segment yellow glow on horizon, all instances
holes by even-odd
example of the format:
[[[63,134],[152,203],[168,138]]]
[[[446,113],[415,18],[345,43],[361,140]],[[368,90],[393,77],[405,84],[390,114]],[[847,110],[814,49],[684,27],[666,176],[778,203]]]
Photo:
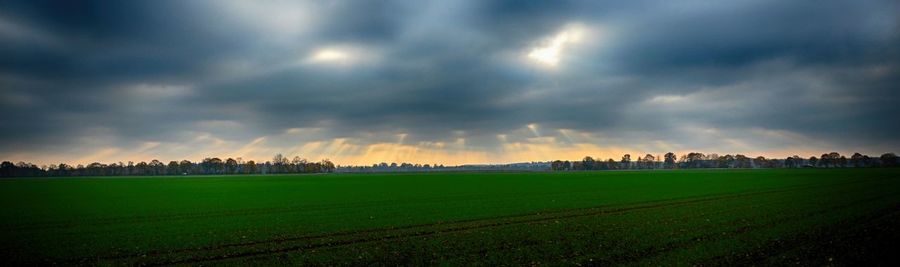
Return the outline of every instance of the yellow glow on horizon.
[[[636,157],[649,153],[656,156],[672,151],[679,156],[694,150],[660,140],[647,140],[626,146],[619,146],[617,139],[598,138],[599,134],[569,129],[555,129],[533,123],[510,132],[484,136],[468,136],[462,131],[453,132],[456,136],[437,140],[413,141],[409,133],[385,133],[369,137],[312,138],[304,139],[298,136],[308,137],[319,130],[315,128],[290,128],[280,134],[260,136],[248,141],[229,140],[207,132],[196,133],[184,142],[145,141],[128,148],[98,146],[79,150],[77,154],[48,156],[37,153],[23,153],[12,155],[18,158],[38,164],[76,164],[149,161],[155,159],[165,162],[185,159],[195,162],[207,157],[232,158],[241,158],[245,161],[265,162],[271,160],[273,155],[280,154],[290,158],[297,156],[313,161],[328,159],[339,165],[370,166],[379,162],[398,163],[459,165],[466,164],[498,164],[535,161],[570,160],[580,160],[587,155],[599,160],[611,158],[618,161],[624,153]],[[772,150],[754,150],[754,144],[742,139],[731,139],[717,129],[705,127],[689,127],[692,133],[717,139],[727,144],[719,151],[699,150],[704,153],[736,154],[782,158],[796,154],[805,157],[825,152],[800,145],[790,145]],[[764,129],[752,129],[746,132],[773,140],[802,140],[809,145],[815,140],[806,141],[807,137],[790,132]],[[837,149],[828,149],[846,154],[854,152]],[[384,141],[373,142],[371,138],[379,138]],[[543,136],[537,134],[538,130],[543,130]]]
[[[469,164],[497,164],[538,161],[567,160],[577,161],[588,155],[600,161],[611,158],[617,161],[625,154],[631,154],[633,158],[647,154],[660,155],[667,151],[648,151],[631,147],[606,146],[588,143],[580,143],[561,145],[553,137],[530,138],[520,142],[505,142],[496,150],[465,149],[454,142],[448,145],[442,142],[421,142],[414,144],[380,143],[366,144],[356,144],[345,139],[340,139],[308,142],[301,144],[295,149],[274,148],[266,144],[266,138],[260,137],[241,147],[236,151],[230,151],[226,149],[197,152],[186,156],[167,156],[108,147],[95,150],[85,156],[73,160],[62,157],[41,158],[46,161],[29,161],[38,164],[52,164],[65,163],[74,165],[95,162],[107,163],[132,161],[136,162],[158,159],[164,162],[186,159],[195,162],[207,157],[232,158],[242,158],[246,161],[264,162],[270,160],[274,154],[280,153],[289,158],[297,156],[313,161],[328,159],[339,165],[369,166],[382,162],[391,163],[442,164],[447,166]],[[727,151],[727,154],[742,154],[750,156],[785,157],[797,154],[805,158],[826,152],[798,147],[789,147],[784,149],[765,151],[744,150],[738,151]],[[20,154],[14,155],[27,161],[40,155]],[[680,156],[690,151],[676,150],[671,151]],[[170,144],[161,144],[157,149],[168,150]],[[700,151],[706,153],[715,153],[718,151]],[[850,152],[840,151],[844,155]]]

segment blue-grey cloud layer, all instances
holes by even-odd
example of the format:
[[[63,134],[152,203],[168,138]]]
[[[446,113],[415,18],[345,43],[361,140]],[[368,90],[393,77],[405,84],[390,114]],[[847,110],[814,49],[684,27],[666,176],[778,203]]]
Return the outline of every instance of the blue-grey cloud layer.
[[[406,133],[412,141],[451,140],[462,133],[480,150],[494,149],[493,136],[514,132],[529,124],[601,135],[625,142],[662,141],[682,149],[713,150],[718,143],[692,136],[692,131],[771,131],[818,141],[811,149],[869,149],[896,150],[900,145],[895,136],[900,128],[900,15],[897,1],[594,1],[344,1],[304,3],[236,3],[217,1],[139,1],[117,2],[67,1],[6,1],[0,4],[0,71],[0,138],[6,141],[0,155],[14,155],[20,152],[65,153],[94,136],[103,136],[113,147],[127,147],[149,141],[178,143],[199,132],[214,132],[219,137],[241,143],[294,128],[324,127],[326,138],[376,139],[384,134]],[[603,29],[607,37],[561,62],[560,70],[548,72],[513,59],[572,23]],[[314,50],[335,45],[361,48],[375,58],[349,67],[320,66],[303,62]],[[756,151],[780,148],[786,140],[767,142],[765,135],[741,136]],[[227,131],[210,122],[231,122]]]

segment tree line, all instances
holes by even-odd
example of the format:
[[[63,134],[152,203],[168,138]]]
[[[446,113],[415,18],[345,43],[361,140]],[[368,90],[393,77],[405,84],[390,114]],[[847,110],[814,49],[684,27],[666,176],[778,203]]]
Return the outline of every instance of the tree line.
[[[649,154],[633,159],[630,154],[623,155],[620,160],[609,159],[605,160],[599,160],[588,156],[579,161],[568,161],[556,160],[551,162],[550,169],[555,171],[574,170],[608,170],[631,169],[681,169],[704,168],[839,168],[896,167],[900,166],[900,159],[895,153],[886,153],[878,157],[872,157],[859,153],[855,153],[848,158],[836,152],[827,153],[817,157],[802,158],[796,155],[785,158],[767,158],[760,156],[752,158],[741,154],[733,155],[704,154],[697,152],[692,152],[679,157],[675,153],[669,152],[662,156]]]
[[[301,173],[326,173],[333,172],[336,167],[332,162],[326,159],[315,163],[299,157],[290,159],[280,154],[276,154],[271,161],[261,162],[256,162],[252,160],[244,161],[240,158],[228,158],[224,160],[217,157],[205,158],[198,162],[192,162],[188,160],[172,161],[165,163],[155,159],[149,162],[143,162],[135,163],[130,161],[126,163],[121,162],[106,164],[97,162],[86,165],[80,165],[75,166],[64,164],[58,164],[43,166],[23,162],[15,163],[7,161],[0,163],[0,177],[47,177],[70,176],[143,176],[178,175],[215,175],[238,174],[278,174]]]
[[[382,163],[369,166],[337,166],[327,159],[315,163],[299,157],[288,158],[280,154],[275,155],[271,161],[262,162],[244,161],[240,158],[206,158],[198,162],[184,160],[165,163],[158,160],[147,162],[122,162],[106,164],[97,162],[86,165],[73,166],[65,164],[39,166],[24,162],[14,163],[7,161],[0,163],[0,177],[116,176],[193,175],[262,174],[317,173],[344,172],[392,172],[415,171],[478,171],[482,170],[529,171],[550,170],[554,171],[587,170],[724,168],[856,168],[879,167],[900,167],[900,159],[895,153],[886,153],[876,157],[855,153],[848,158],[836,152],[827,153],[817,157],[803,158],[797,155],[785,158],[767,158],[760,156],[752,158],[741,154],[731,155],[706,154],[694,152],[679,156],[671,152],[662,155],[647,154],[633,159],[630,154],[625,154],[618,160],[611,159],[601,160],[588,156],[579,161],[561,161],[489,165],[468,165],[454,166],[402,163]]]
[[[387,163],[383,162],[378,164],[374,164],[370,166],[353,166],[349,165],[343,166],[339,166],[335,172],[348,173],[362,173],[391,172],[436,172],[469,171],[545,171],[549,170],[549,162],[531,162],[500,164],[468,164],[453,166],[445,166],[442,164],[427,164],[401,163]]]

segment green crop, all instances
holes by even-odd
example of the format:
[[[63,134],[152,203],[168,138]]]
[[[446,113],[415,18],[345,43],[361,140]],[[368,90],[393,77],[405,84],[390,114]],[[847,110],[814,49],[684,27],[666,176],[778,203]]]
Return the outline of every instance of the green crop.
[[[900,171],[888,169],[608,171],[604,172],[339,174],[259,176],[123,177],[0,180],[0,216],[3,260],[16,264],[194,264],[198,263],[352,265],[377,263],[390,265],[553,264],[623,264],[646,265],[772,263],[792,264],[797,262],[815,265],[871,259],[869,253],[841,254],[843,246],[858,246],[863,237],[871,246],[894,240],[891,235],[870,236],[869,229],[895,234],[900,211]]]

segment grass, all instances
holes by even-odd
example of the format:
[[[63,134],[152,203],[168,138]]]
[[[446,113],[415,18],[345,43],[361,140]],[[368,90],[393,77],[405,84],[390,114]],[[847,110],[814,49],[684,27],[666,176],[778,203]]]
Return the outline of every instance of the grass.
[[[897,243],[900,214],[900,170],[884,169],[808,170],[712,170],[513,173],[346,174],[271,176],[216,176],[116,178],[17,179],[0,180],[1,253],[8,264],[139,264],[144,265],[195,264],[286,264],[339,265],[386,264],[390,265],[563,264],[669,265],[678,264],[806,264],[817,265],[895,262],[881,246]]]

